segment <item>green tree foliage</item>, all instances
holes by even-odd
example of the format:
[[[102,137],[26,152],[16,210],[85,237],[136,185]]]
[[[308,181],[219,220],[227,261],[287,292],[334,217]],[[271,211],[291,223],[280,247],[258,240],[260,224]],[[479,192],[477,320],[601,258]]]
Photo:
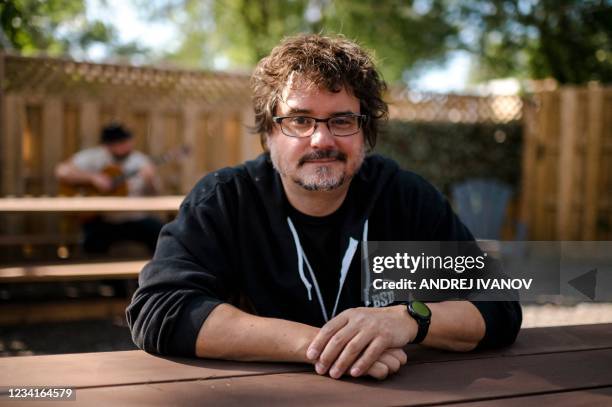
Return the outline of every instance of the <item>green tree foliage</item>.
[[[74,49],[84,49],[95,43],[109,43],[114,37],[114,32],[112,28],[100,21],[88,21],[85,17],[85,5],[83,0],[0,0],[0,23],[3,33],[3,39],[0,43],[0,48],[12,48],[27,54],[39,51],[44,51],[54,54],[62,54]]]
[[[442,0],[427,1],[373,0],[350,1],[346,0],[290,0],[286,1],[266,0],[220,0],[216,1],[188,0],[159,0],[153,3],[143,0],[133,0],[140,9],[149,3],[149,19],[167,19],[174,22],[181,32],[181,46],[175,51],[168,54],[167,58],[184,64],[211,67],[213,56],[225,58],[232,67],[250,68],[284,37],[302,32],[318,32],[340,34],[355,40],[376,52],[377,57],[385,62],[381,65],[386,80],[394,81],[402,78],[403,73],[419,63],[443,58],[447,50],[457,47],[457,31],[445,18],[445,8]]]
[[[456,21],[461,21],[472,38],[464,42],[467,48],[471,50],[478,56],[480,78],[490,78],[514,76],[518,77],[541,78],[552,77],[561,83],[584,83],[591,80],[597,80],[606,83],[612,82],[612,2],[608,0],[464,0],[459,3]]]
[[[553,77],[562,83],[582,83],[595,79],[605,83],[612,82],[612,0],[274,0],[131,0],[146,18],[174,24],[179,34],[177,46],[154,55],[136,42],[125,44],[119,43],[113,24],[86,19],[86,0],[0,0],[0,49],[12,48],[27,54],[43,50],[51,54],[82,53],[94,44],[105,44],[108,55],[133,60],[140,55],[139,61],[166,60],[190,68],[227,67],[249,69],[285,36],[303,32],[316,32],[342,34],[375,51],[386,80],[392,82],[405,78],[410,73],[429,64],[443,61],[450,51],[461,49],[471,51],[475,57],[477,80],[502,77],[537,78]]]
[[[347,0],[337,0],[328,2],[317,25],[316,30],[342,33],[375,51],[385,78],[392,82],[403,78],[412,70],[417,69],[428,63],[441,62],[449,51],[458,48],[458,31],[449,18],[444,1],[406,1],[392,0],[388,1],[372,0],[355,1]]]
[[[146,54],[148,50],[135,42],[123,43],[119,41],[115,28],[110,24],[97,20],[89,20],[86,15],[86,0],[0,0],[0,49],[15,50],[27,55],[39,52],[45,52],[51,55],[76,54],[83,54],[91,45],[100,44],[105,46],[109,55],[130,60],[136,55]]]

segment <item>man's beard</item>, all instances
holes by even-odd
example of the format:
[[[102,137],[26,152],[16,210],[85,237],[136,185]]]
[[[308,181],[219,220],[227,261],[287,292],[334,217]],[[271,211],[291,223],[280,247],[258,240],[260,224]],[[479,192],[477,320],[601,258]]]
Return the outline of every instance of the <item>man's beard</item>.
[[[331,191],[341,187],[353,177],[354,173],[347,174],[346,168],[339,172],[332,168],[333,163],[314,163],[306,164],[308,161],[322,159],[333,158],[344,163],[348,162],[346,154],[337,150],[316,150],[301,157],[293,173],[289,174],[286,168],[282,168],[281,160],[273,148],[271,151],[271,157],[274,168],[283,176],[287,176],[296,184],[308,191]],[[315,166],[314,172],[310,171],[305,173],[299,171],[305,165]],[[354,172],[358,170],[362,163],[364,154],[362,152],[357,166]]]

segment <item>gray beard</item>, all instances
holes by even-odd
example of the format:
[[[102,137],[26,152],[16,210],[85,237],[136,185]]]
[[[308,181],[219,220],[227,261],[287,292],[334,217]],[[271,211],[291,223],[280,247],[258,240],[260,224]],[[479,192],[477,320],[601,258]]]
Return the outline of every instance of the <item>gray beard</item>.
[[[314,177],[310,177],[310,181],[303,178],[291,177],[291,180],[297,185],[308,191],[332,191],[342,186],[347,180],[347,176],[345,172],[342,173],[338,179],[330,179],[331,171],[326,166],[321,166],[316,169],[316,173]],[[273,168],[282,176],[287,176],[286,172],[282,171],[276,163],[276,159],[272,159]]]
[[[345,171],[338,178],[334,179],[330,178],[330,170],[326,167],[322,166],[317,168],[315,178],[307,181],[299,178],[293,178],[292,181],[301,187],[308,191],[332,191],[342,186],[345,182],[347,177]]]

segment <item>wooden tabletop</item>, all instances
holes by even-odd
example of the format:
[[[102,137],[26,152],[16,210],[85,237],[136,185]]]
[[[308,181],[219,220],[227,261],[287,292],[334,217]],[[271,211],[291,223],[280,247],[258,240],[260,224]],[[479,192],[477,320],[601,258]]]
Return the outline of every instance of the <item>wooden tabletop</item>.
[[[0,198],[0,212],[108,212],[177,211],[184,197],[180,195],[174,195],[170,196],[138,197],[18,197],[10,197]]]
[[[526,329],[521,332],[515,345],[504,350],[461,354],[429,350],[416,346],[408,347],[409,361],[398,374],[383,382],[365,378],[336,380],[314,374],[308,365],[268,363],[246,363],[159,357],[136,351],[44,356],[12,357],[0,359],[0,386],[71,386],[76,390],[76,401],[62,404],[71,406],[86,405],[161,406],[175,405],[190,406],[212,405],[216,406],[273,405],[307,406],[318,405],[364,406],[444,404],[466,406],[583,406],[612,405],[612,324]],[[5,406],[24,406],[24,401],[8,400],[6,387],[0,399]]]

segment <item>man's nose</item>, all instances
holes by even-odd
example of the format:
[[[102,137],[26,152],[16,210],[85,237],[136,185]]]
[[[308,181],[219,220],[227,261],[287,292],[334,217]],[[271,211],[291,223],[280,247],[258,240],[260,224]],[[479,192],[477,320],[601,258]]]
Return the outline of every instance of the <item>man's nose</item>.
[[[310,143],[312,148],[323,149],[329,149],[335,145],[335,137],[332,135],[327,126],[326,123],[317,123],[316,129],[310,138]]]

